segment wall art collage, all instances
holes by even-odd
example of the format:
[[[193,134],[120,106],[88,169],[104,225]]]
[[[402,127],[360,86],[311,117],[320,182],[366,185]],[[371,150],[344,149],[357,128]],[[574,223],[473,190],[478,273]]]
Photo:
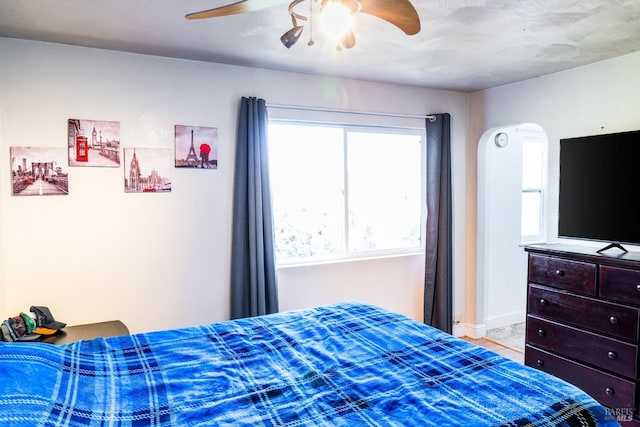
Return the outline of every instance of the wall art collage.
[[[119,168],[124,163],[124,192],[129,193],[158,193],[171,191],[171,150],[162,148],[126,147],[121,150],[120,122],[111,121],[68,119],[68,128],[67,147],[10,147],[12,178],[12,194],[16,196],[69,195],[69,167],[110,167]],[[175,154],[173,167],[178,168],[209,169],[217,169],[217,152],[218,132],[217,128],[197,126],[175,125]]]

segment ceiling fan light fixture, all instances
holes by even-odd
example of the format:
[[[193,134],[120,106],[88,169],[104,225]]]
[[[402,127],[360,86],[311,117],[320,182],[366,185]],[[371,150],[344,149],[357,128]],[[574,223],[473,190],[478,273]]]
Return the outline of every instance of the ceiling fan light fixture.
[[[292,46],[297,42],[303,31],[303,26],[296,25],[282,35],[280,39],[282,43],[286,48],[290,48]]]
[[[350,29],[343,37],[340,42],[340,47],[346,49],[350,49],[354,47],[355,45],[355,34]]]
[[[323,3],[319,19],[319,24],[324,34],[328,37],[335,40],[340,40],[350,32],[353,22],[353,14],[359,11],[361,7],[360,3],[355,0],[342,1],[340,0],[327,0]]]
[[[309,46],[314,45],[313,34],[313,20],[319,20],[329,38],[335,43],[338,49],[351,48],[355,45],[355,37],[351,27],[354,15],[360,13],[379,18],[395,26],[408,35],[413,35],[420,32],[420,18],[410,0],[228,0],[232,3],[202,11],[186,14],[186,19],[197,19],[217,17],[252,12],[280,5],[290,1],[288,10],[294,26],[279,38],[285,47],[289,48],[296,43],[303,31],[303,26],[297,25],[297,20],[308,21],[310,26],[310,35]],[[294,9],[304,1],[308,1],[309,9],[309,15],[298,14]],[[313,15],[313,3],[319,4],[320,10],[319,14]]]

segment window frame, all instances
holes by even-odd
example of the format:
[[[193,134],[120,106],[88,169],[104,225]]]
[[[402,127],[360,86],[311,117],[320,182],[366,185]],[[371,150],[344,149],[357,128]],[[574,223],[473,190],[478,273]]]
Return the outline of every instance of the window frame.
[[[425,250],[427,209],[426,202],[426,129],[422,127],[402,125],[401,126],[377,125],[331,121],[324,121],[278,118],[269,118],[268,127],[275,124],[300,126],[327,127],[342,128],[343,178],[343,204],[342,221],[344,229],[342,241],[342,253],[334,257],[314,257],[306,259],[284,260],[276,258],[277,267],[338,263],[348,261],[420,254],[424,254]],[[380,134],[413,135],[420,137],[420,208],[419,219],[420,223],[419,244],[413,247],[409,247],[360,251],[354,252],[350,243],[349,204],[348,151],[348,136],[351,131]]]

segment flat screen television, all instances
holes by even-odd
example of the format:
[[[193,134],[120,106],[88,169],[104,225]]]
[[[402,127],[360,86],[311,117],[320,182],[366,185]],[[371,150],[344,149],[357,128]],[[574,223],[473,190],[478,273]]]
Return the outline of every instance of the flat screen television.
[[[560,165],[558,233],[559,237],[600,241],[608,244],[598,252],[616,247],[626,252],[623,244],[640,245],[640,130],[609,134],[560,139]]]

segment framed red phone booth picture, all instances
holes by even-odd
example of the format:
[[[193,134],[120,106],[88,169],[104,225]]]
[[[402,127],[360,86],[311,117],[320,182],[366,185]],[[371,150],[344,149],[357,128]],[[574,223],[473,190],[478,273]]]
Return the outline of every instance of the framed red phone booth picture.
[[[69,166],[119,167],[121,160],[120,137],[120,122],[114,121],[89,120],[75,119],[68,119],[68,162]]]

